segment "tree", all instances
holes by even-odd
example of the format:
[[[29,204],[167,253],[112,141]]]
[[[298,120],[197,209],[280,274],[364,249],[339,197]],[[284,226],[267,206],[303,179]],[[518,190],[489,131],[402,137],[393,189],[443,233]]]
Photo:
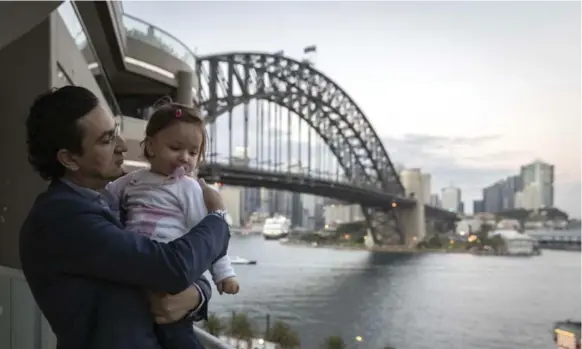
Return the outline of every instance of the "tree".
[[[344,340],[341,337],[337,336],[329,336],[324,342],[324,348],[322,349],[345,349],[346,347]]]
[[[497,253],[501,253],[505,251],[506,245],[505,240],[499,235],[495,235],[490,239],[489,238],[487,242]]]
[[[442,248],[443,246],[442,242],[439,236],[437,235],[433,235],[432,237],[428,239],[427,244],[428,248]]]
[[[491,225],[486,223],[482,223],[477,233],[477,235],[482,242],[483,242],[487,241],[489,234],[493,229],[493,225],[492,227]]]
[[[253,327],[251,322],[248,317],[245,313],[233,313],[233,315],[230,328],[230,332],[232,336],[240,340],[244,340],[249,342],[253,339],[255,335]]]
[[[224,325],[219,317],[212,313],[208,315],[208,319],[204,322],[203,328],[210,334],[216,337],[222,334],[225,329]]]
[[[266,337],[266,340],[277,343],[284,349],[292,349],[300,347],[300,342],[298,334],[294,331],[293,331],[289,325],[281,321],[276,321],[272,328],[268,330],[270,331]]]

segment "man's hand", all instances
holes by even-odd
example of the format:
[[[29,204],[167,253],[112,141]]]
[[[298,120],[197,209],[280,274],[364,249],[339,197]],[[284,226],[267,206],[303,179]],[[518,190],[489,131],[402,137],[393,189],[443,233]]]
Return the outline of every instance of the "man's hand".
[[[240,287],[236,277],[232,277],[225,279],[220,282],[217,284],[217,288],[220,294],[224,293],[233,294],[237,294],[239,291]]]
[[[182,319],[192,310],[197,308],[201,301],[201,297],[199,293],[198,288],[194,286],[190,286],[189,288],[175,295],[163,294],[149,293],[148,297],[150,302],[150,309],[154,316],[155,322],[159,324],[165,324],[175,322]]]
[[[211,212],[219,210],[225,210],[225,206],[221,196],[220,196],[219,192],[207,185],[204,179],[198,179],[203,192],[204,201],[206,205],[208,212]]]

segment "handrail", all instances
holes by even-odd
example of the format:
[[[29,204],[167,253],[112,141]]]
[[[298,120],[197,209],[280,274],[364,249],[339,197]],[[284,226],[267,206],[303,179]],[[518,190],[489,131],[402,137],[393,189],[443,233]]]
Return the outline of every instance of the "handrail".
[[[214,336],[200,328],[194,325],[194,331],[199,340],[200,340],[205,348],[210,349],[236,349],[228,344],[222,341],[218,338]]]
[[[194,72],[195,69],[196,59],[196,55],[192,52],[188,46],[171,34],[160,28],[145,21],[125,13],[123,15],[123,23],[126,31],[126,35],[157,47],[163,50],[177,58],[183,61],[191,67]]]

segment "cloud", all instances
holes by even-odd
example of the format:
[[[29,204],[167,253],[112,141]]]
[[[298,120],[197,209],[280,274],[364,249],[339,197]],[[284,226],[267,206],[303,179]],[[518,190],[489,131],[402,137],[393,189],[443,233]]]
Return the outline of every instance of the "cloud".
[[[442,188],[449,185],[454,185],[462,188],[464,199],[475,199],[479,197],[481,189],[499,179],[510,175],[516,172],[516,167],[508,164],[490,161],[496,154],[471,155],[471,151],[498,139],[496,135],[477,137],[446,137],[415,134],[417,135],[406,135],[400,138],[384,137],[383,142],[393,162],[406,168],[415,167],[421,168],[425,172],[430,173],[432,181],[431,189],[432,193],[439,193]]]
[[[431,191],[439,194],[442,188],[452,184],[461,188],[465,206],[470,212],[472,209],[472,201],[482,197],[482,189],[499,180],[518,173],[520,165],[536,158],[535,154],[525,149],[505,150],[503,137],[498,134],[493,134],[477,136],[451,137],[429,134],[409,133],[399,137],[382,137],[383,143],[393,163],[407,168],[418,167],[431,175]],[[580,182],[556,183],[555,189],[557,206],[579,216],[580,208]],[[233,149],[244,145],[244,125],[241,108],[237,108],[233,113],[233,130],[232,141]],[[228,153],[228,117],[223,116],[218,119],[217,131],[218,139],[217,150],[224,158]],[[249,157],[256,157],[256,136],[258,129],[256,123],[256,116],[251,112],[249,116],[249,135],[247,140],[249,145]],[[294,134],[291,141],[293,164],[295,161],[299,140]],[[306,133],[301,140],[304,163],[307,155]],[[287,158],[287,142],[285,137],[282,146],[283,163]],[[282,122],[283,134],[286,134],[286,122]],[[266,148],[266,132],[263,131],[264,143]],[[270,132],[276,130],[275,126],[271,124]],[[318,152],[313,147],[312,157]],[[313,145],[320,140],[314,138]],[[303,131],[308,130],[305,124]],[[293,117],[295,123],[297,118]]]
[[[472,201],[482,197],[482,188],[508,176],[517,174],[521,164],[525,163],[524,159],[534,159],[534,154],[527,150],[491,151],[491,144],[501,140],[500,136],[496,135],[473,137],[448,137],[418,134],[409,134],[402,137],[383,137],[383,143],[393,162],[408,168],[417,167],[431,174],[431,191],[438,194],[441,188],[452,184],[461,188],[466,210],[472,211]],[[555,182],[555,205],[575,217],[580,217],[581,201],[581,181]]]
[[[384,138],[388,141],[403,141],[409,144],[424,146],[432,146],[441,148],[447,146],[462,146],[479,144],[478,145],[492,141],[498,140],[502,136],[498,135],[489,135],[473,137],[450,137],[433,135],[409,133],[398,139],[394,138]]]

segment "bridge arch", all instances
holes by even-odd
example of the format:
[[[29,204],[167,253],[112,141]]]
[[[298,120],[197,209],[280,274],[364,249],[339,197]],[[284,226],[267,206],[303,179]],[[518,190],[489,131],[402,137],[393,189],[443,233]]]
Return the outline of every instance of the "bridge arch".
[[[260,99],[272,101],[292,111],[305,121],[314,129],[327,145],[349,177],[364,177],[363,185],[396,195],[404,195],[404,189],[389,157],[379,137],[361,110],[348,94],[332,80],[309,64],[276,54],[252,52],[231,52],[198,57],[196,71],[199,83],[198,98],[202,110],[210,122],[214,121],[217,117],[252,99]]]
[[[216,118],[253,99],[271,101],[295,113],[317,132],[334,155],[350,180],[357,181],[353,184],[378,190],[398,196],[405,196],[404,189],[397,173],[379,137],[359,107],[347,93],[331,79],[309,64],[276,54],[255,52],[230,52],[197,57],[196,73],[199,85],[197,99],[204,115],[209,122],[214,122]],[[381,231],[393,221],[389,216],[390,204],[382,209],[362,206],[362,211],[370,227],[374,240],[378,243]],[[400,242],[405,241],[401,231],[397,228]]]

